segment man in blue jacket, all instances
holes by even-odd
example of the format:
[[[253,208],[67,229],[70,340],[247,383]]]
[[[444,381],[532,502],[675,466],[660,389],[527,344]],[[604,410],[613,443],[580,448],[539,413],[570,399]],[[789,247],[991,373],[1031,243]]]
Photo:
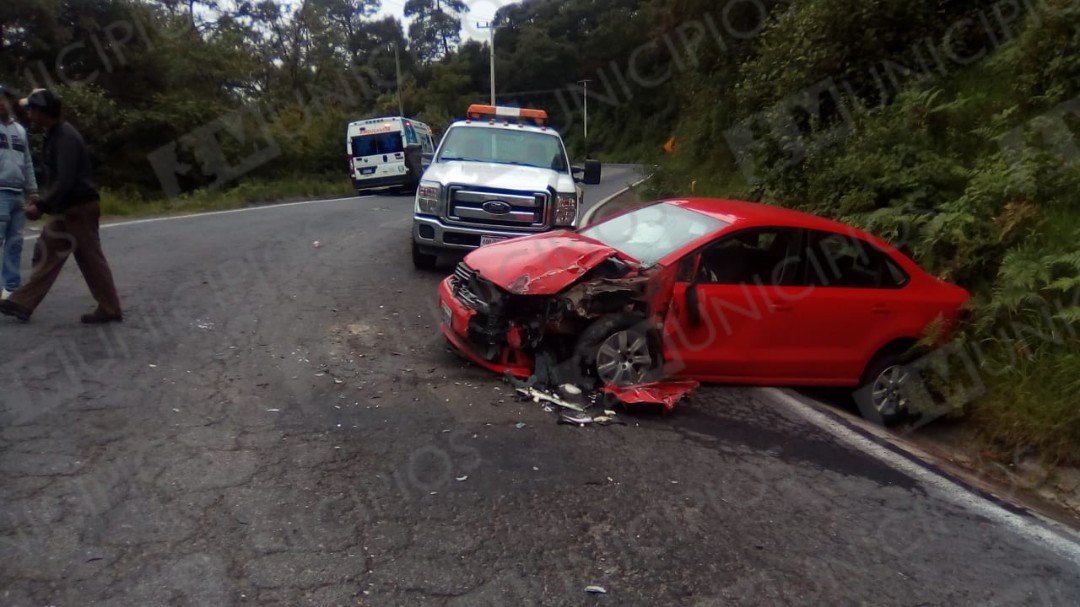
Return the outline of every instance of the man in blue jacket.
[[[14,108],[17,98],[9,89],[0,84],[0,254],[0,299],[5,299],[21,285],[20,267],[23,244],[23,230],[25,226],[24,197],[28,197],[31,204],[38,201],[37,184],[26,131],[14,118]]]
[[[0,313],[27,321],[53,285],[69,256],[74,257],[91,293],[98,304],[94,312],[83,315],[82,322],[94,324],[122,321],[122,313],[112,274],[101,247],[99,235],[100,199],[91,179],[92,173],[86,146],[79,132],[61,117],[61,100],[53,91],[37,89],[19,103],[27,108],[31,123],[46,132],[43,158],[48,183],[47,194],[36,203],[28,205],[25,210],[27,219],[34,220],[46,212],[50,217],[37,241],[34,252],[32,273],[27,283],[0,302]]]

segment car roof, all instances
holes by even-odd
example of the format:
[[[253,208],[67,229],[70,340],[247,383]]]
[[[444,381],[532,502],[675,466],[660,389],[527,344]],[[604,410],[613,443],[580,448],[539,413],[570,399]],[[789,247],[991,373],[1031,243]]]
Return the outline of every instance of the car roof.
[[[843,234],[864,240],[879,248],[910,272],[926,272],[910,258],[891,244],[871,234],[853,226],[814,215],[781,207],[760,203],[723,199],[701,198],[661,199],[657,203],[667,203],[704,214],[729,224],[723,231],[728,232],[745,228],[773,226],[810,229]]]

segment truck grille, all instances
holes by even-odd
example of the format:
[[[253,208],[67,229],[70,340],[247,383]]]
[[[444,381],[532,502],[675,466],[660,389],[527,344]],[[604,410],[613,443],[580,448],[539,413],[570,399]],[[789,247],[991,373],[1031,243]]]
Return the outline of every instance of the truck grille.
[[[551,227],[551,194],[544,192],[516,192],[472,187],[450,186],[448,197],[448,220],[452,223],[482,228],[486,227],[507,228],[526,231],[543,231]]]

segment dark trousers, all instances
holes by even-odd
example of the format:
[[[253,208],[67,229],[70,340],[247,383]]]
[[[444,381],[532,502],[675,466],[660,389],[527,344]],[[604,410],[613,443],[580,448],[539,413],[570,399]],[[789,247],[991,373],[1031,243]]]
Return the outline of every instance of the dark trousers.
[[[102,249],[99,235],[100,203],[95,200],[71,206],[60,214],[52,216],[46,223],[34,247],[32,273],[26,284],[10,295],[10,301],[32,312],[42,301],[53,285],[69,256],[73,256],[93,297],[97,302],[99,312],[113,317],[122,313],[112,274]]]

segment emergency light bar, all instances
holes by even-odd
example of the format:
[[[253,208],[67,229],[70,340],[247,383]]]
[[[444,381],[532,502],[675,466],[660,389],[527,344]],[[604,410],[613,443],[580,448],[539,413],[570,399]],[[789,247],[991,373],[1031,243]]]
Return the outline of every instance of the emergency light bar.
[[[475,104],[468,108],[468,118],[475,120],[488,118],[493,119],[515,119],[519,121],[530,121],[539,126],[545,126],[548,121],[548,116],[546,112],[542,110]]]

